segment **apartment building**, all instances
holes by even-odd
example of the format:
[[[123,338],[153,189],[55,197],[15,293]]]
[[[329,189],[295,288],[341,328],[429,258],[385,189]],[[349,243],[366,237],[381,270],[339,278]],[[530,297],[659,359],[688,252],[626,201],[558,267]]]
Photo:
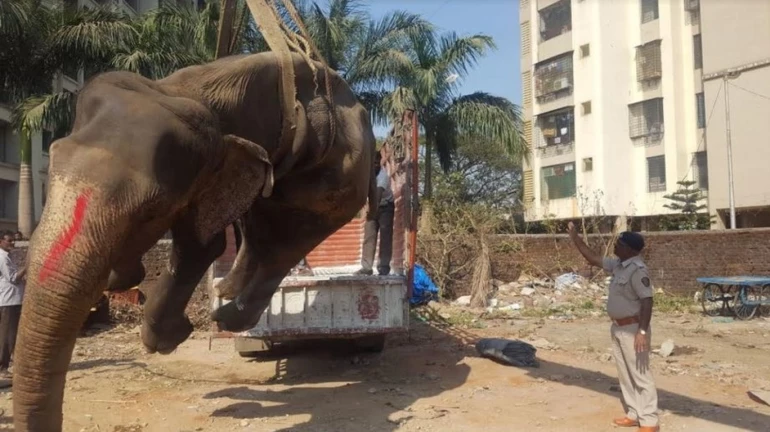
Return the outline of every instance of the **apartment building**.
[[[20,150],[19,137],[11,126],[12,109],[7,98],[0,88],[0,229],[17,230]],[[46,196],[48,177],[48,149],[54,137],[52,132],[47,130],[32,136],[32,163],[34,206],[36,222],[40,220]],[[112,4],[132,17],[158,7],[163,0],[77,0],[78,7],[95,7],[99,5]],[[76,92],[83,84],[85,78],[82,71],[66,71],[52,78],[52,91],[57,92],[63,91]],[[178,1],[201,5],[203,0],[175,0]],[[48,0],[49,4],[61,0]]]
[[[770,187],[765,176],[770,155],[770,141],[760,129],[770,120],[770,2],[751,0],[700,0],[703,54],[704,90],[708,118],[707,138],[709,181],[709,213],[718,215],[716,228],[730,228],[730,207],[728,166],[726,100],[729,100],[729,116],[732,159],[735,218],[735,228],[770,227]]]
[[[523,102],[527,140],[532,150],[530,161],[524,163],[524,200],[527,207],[525,218],[529,221],[615,215],[623,223],[629,215],[644,225],[655,220],[655,216],[671,212],[663,206],[668,202],[663,196],[676,190],[678,180],[693,179],[702,189],[708,189],[708,168],[704,143],[705,128],[701,43],[698,0],[521,0],[520,8]]]

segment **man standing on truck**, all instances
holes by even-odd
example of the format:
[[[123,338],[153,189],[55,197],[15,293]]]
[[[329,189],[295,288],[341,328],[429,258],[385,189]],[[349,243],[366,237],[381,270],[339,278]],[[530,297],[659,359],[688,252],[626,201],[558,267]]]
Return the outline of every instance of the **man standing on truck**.
[[[612,279],[609,289],[607,305],[607,312],[612,322],[611,331],[613,354],[617,368],[626,416],[613,420],[614,425],[625,427],[639,427],[638,432],[655,432],[659,431],[657,411],[657,391],[649,365],[650,343],[650,325],[653,302],[653,290],[647,268],[640,255],[644,245],[644,239],[640,234],[626,231],[620,234],[614,246],[614,253],[618,258],[603,257],[590,249],[579,236],[574,225],[571,221],[568,226],[570,236],[579,251],[589,263],[612,274]]]
[[[392,245],[394,214],[394,198],[391,187],[389,173],[383,162],[382,155],[379,151],[375,153],[374,168],[376,173],[377,193],[377,199],[379,203],[378,215],[373,218],[368,214],[365,226],[365,230],[361,262],[362,268],[355,274],[364,275],[372,275],[375,251],[379,232],[380,243],[378,273],[387,276],[390,272],[390,265],[392,254]]]

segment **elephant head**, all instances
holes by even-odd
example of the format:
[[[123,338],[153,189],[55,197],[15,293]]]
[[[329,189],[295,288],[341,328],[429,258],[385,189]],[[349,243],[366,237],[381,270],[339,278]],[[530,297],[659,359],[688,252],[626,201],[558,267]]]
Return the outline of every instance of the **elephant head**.
[[[196,244],[206,245],[247,209],[258,196],[269,196],[272,188],[272,169],[266,151],[258,145],[240,138],[221,134],[216,114],[201,102],[168,94],[154,82],[129,73],[108,73],[95,78],[80,92],[72,134],[54,142],[50,148],[49,187],[47,201],[40,223],[30,241],[26,292],[15,354],[14,393],[14,418],[16,431],[60,431],[62,421],[62,401],[66,376],[77,334],[89,311],[116,272],[129,268],[168,231],[180,230]]]

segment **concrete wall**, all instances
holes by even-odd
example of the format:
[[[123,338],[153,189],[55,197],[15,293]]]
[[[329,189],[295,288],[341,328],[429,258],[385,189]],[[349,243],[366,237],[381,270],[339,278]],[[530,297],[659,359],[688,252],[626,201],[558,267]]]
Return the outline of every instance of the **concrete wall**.
[[[765,176],[766,161],[770,159],[770,139],[763,129],[770,115],[770,66],[744,72],[730,80],[729,93],[735,199],[738,227],[752,227],[748,219],[742,224],[741,209],[745,209],[744,215],[748,216],[756,208],[770,205],[770,193]],[[738,0],[727,2],[720,0],[701,0],[701,18],[704,71],[706,75],[770,59],[770,1]],[[708,164],[710,188],[709,193],[709,209],[712,214],[718,210],[725,211],[729,208],[728,191],[728,172],[724,83],[721,78],[704,82],[706,114],[710,118],[707,129]],[[718,227],[729,226],[729,219],[720,219]]]
[[[695,278],[713,276],[758,275],[770,275],[770,229],[680,232],[655,232],[645,233],[646,245],[644,256],[655,286],[673,293],[690,294],[699,289]],[[577,271],[587,276],[597,274],[599,270],[590,268],[574,247],[567,235],[510,235],[493,237],[490,247],[494,277],[507,282],[517,279],[522,272],[536,276],[549,275],[555,276],[571,271]],[[461,274],[448,290],[457,294],[466,294],[470,286],[472,266],[468,272]],[[478,256],[475,250],[459,248],[450,259],[451,265],[458,266]],[[419,258],[438,262],[437,248],[432,250],[430,239],[422,238]],[[594,250],[602,250],[610,238],[591,235],[589,240]]]

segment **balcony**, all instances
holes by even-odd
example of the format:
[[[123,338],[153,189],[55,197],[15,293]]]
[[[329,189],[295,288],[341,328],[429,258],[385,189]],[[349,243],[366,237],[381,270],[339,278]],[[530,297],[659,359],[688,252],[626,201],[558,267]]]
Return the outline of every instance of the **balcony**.
[[[570,0],[562,0],[539,11],[540,25],[540,42],[542,43],[562,35],[569,33],[572,29],[571,4]]]
[[[661,44],[660,39],[637,47],[636,48],[636,66],[637,82],[644,84],[648,84],[661,79],[662,75]]]
[[[546,104],[573,94],[573,65],[572,52],[568,53],[540,63],[535,66],[535,95],[536,99],[539,104]]]
[[[636,103],[629,105],[629,136],[636,145],[642,145],[646,146],[659,144],[662,142],[664,134],[664,123],[663,98],[655,98]]]
[[[574,153],[574,147],[575,136],[574,127],[574,107],[569,107],[537,116],[536,143],[536,148],[541,158],[551,157]]]
[[[576,196],[576,186],[575,165],[573,161],[569,163],[554,165],[541,168],[541,191],[540,198],[542,202],[566,198],[571,198]]]

